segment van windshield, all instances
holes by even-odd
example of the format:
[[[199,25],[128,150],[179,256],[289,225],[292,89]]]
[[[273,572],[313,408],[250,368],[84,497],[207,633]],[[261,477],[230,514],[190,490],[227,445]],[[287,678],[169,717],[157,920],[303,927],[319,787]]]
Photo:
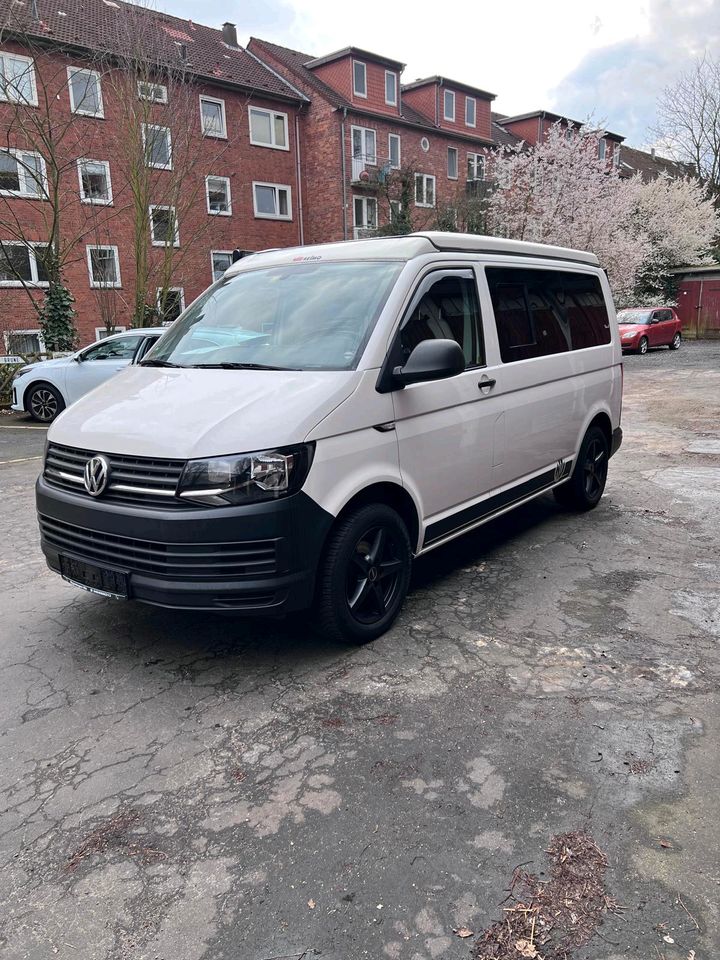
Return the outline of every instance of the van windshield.
[[[397,261],[337,261],[333,262],[292,264],[247,271],[216,282],[187,309],[142,361],[142,365],[198,367],[316,370],[351,370],[356,366],[392,287],[404,265]]]

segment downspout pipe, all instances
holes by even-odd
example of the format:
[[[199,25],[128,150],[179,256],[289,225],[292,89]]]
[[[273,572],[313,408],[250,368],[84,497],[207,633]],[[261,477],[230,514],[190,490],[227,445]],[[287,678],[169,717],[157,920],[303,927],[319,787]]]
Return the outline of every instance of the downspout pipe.
[[[345,139],[347,112],[347,108],[343,107],[341,123],[341,166],[342,188],[343,237],[344,241],[348,239],[347,197],[346,168]]]
[[[300,132],[299,111],[297,111],[295,117],[295,133],[296,155],[296,173],[298,197],[299,235],[299,242],[302,247],[304,244],[304,221],[303,204],[302,177],[302,170],[300,148]]]

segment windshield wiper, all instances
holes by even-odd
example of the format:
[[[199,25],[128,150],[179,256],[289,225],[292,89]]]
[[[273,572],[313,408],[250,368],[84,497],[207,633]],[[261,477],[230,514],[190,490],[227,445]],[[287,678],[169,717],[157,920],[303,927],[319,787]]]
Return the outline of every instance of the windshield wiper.
[[[262,370],[269,370],[282,371],[297,370],[300,368],[293,368],[254,363],[230,362],[223,362],[203,364],[193,364],[192,368],[213,369],[239,369]]]
[[[179,368],[184,366],[166,360],[158,359],[152,359],[140,361],[138,365],[152,367],[164,367]]]

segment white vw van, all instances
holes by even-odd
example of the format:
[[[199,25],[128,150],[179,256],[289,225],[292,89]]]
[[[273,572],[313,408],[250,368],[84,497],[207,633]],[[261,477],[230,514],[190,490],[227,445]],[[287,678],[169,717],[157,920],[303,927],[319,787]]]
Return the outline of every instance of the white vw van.
[[[288,613],[313,606],[320,629],[335,640],[363,644],[387,630],[400,611],[408,586],[412,559],[551,489],[561,503],[584,511],[596,506],[605,488],[609,459],[621,445],[622,351],[608,281],[593,254],[481,236],[426,233],[260,253],[238,262],[187,309],[140,363],[86,395],[51,426],[37,497],[42,546],[50,567],[69,581],[97,593],[169,607],[258,615]]]

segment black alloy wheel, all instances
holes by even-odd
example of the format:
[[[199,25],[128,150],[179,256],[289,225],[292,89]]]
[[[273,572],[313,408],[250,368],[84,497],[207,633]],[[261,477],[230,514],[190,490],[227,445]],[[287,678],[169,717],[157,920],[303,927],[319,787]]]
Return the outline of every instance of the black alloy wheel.
[[[35,420],[44,423],[51,423],[64,408],[65,404],[60,394],[54,388],[47,384],[40,384],[30,389],[26,405],[27,410]]]
[[[594,437],[588,445],[585,454],[583,465],[585,492],[588,502],[595,502],[599,501],[606,483],[608,467],[607,444],[602,437]]]
[[[608,475],[609,445],[605,432],[598,426],[591,426],[584,438],[572,473],[568,481],[552,490],[557,502],[563,506],[582,511],[593,509],[599,503],[604,491]]]
[[[340,518],[330,535],[324,557],[319,568],[315,613],[319,631],[331,641],[348,644],[364,644],[376,638],[389,629],[400,611],[409,586],[412,552],[407,527],[397,512],[386,504],[371,504],[354,509]]]

